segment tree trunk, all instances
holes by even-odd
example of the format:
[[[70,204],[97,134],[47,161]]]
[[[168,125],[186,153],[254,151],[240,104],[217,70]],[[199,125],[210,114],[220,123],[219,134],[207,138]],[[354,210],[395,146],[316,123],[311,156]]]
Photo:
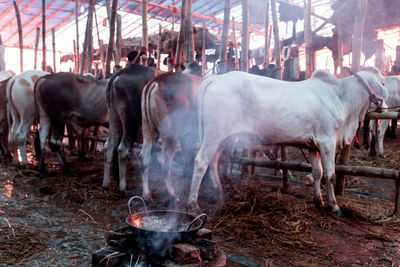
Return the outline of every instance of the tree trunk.
[[[220,56],[219,56],[221,67],[220,65],[221,71],[222,73],[226,73],[227,67],[227,43],[229,27],[230,19],[231,4],[231,0],[225,0],[224,11],[224,22],[222,32],[221,42],[220,49]]]
[[[146,55],[146,56],[143,63],[144,66],[147,66],[148,45],[148,35],[147,16],[147,0],[142,0],[142,39],[143,45]]]
[[[46,59],[46,38],[46,1],[44,0],[42,0],[42,56],[43,54],[42,61],[42,70],[46,71],[46,64],[47,66]]]
[[[184,41],[186,37],[185,35],[186,25],[186,10],[187,0],[182,0],[181,17],[180,32],[178,37],[176,55],[176,60],[175,62],[177,71],[180,70],[182,58],[182,53],[183,49]]]
[[[361,56],[364,27],[365,18],[368,0],[358,0],[358,7],[355,19],[353,31],[352,54],[352,64],[351,69],[352,73],[357,73],[360,69],[360,62]],[[338,195],[344,195],[345,183],[345,175],[336,175],[335,193]],[[343,149],[340,154],[339,162],[344,165],[348,165],[351,147],[350,145],[346,145]]]
[[[37,55],[39,43],[40,32],[40,28],[38,27],[37,26],[36,31],[35,45],[34,50],[34,70],[38,69],[37,68]]]
[[[20,71],[22,74],[23,70],[23,39],[22,30],[21,19],[19,9],[15,1],[13,1],[14,6],[17,20],[18,28],[19,40],[20,58]]]
[[[249,26],[249,0],[242,0],[242,24],[243,22],[242,31],[242,43],[241,64],[241,70],[245,72],[248,72],[248,60],[249,40],[249,30],[248,32]]]
[[[80,47],[79,40],[79,13],[78,0],[75,0],[75,14],[76,32],[76,48],[75,55],[76,53],[75,66],[75,73],[77,73],[79,72],[80,54],[80,50],[79,45]]]
[[[106,67],[105,78],[109,78],[111,75],[110,66],[112,55],[113,48],[114,44],[115,28],[116,14],[116,10],[118,2],[118,0],[113,0],[112,3],[111,20],[110,27],[110,31],[108,47],[107,52]]]
[[[265,68],[268,66],[269,62],[269,50],[270,46],[269,41],[270,41],[269,30],[269,0],[267,0],[266,3],[266,10],[265,29],[265,37],[264,56],[264,66]]]

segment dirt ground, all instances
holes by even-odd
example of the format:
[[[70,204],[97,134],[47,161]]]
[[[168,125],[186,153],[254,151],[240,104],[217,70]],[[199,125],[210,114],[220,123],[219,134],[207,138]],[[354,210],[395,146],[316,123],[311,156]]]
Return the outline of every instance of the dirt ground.
[[[281,178],[274,176],[274,170],[257,169],[256,176],[248,179],[235,168],[225,182],[225,201],[221,204],[216,201],[216,195],[206,178],[203,182],[200,195],[200,205],[208,216],[207,227],[213,230],[214,238],[231,259],[244,265],[229,263],[229,266],[400,266],[400,219],[390,216],[393,211],[394,181],[352,176],[347,180],[345,197],[338,197],[338,204],[344,212],[344,217],[338,217],[324,209],[316,208],[312,201],[313,187],[304,185],[303,181],[306,173],[292,172],[291,189],[285,193],[281,187]],[[37,168],[37,163],[29,152],[30,164],[27,170],[16,169],[8,162],[2,162],[0,170],[0,266],[90,266],[92,252],[105,246],[105,233],[125,225],[125,219],[128,215],[127,198],[117,193],[117,186],[114,180],[110,190],[101,189],[103,174],[103,153],[99,151],[86,162],[78,162],[77,157],[71,155],[67,159],[74,171],[73,176],[64,176],[55,156],[50,154],[47,161],[51,177],[40,180]],[[173,172],[174,182],[182,202],[178,207],[169,205],[165,187],[157,172],[153,172],[151,184],[154,202],[149,205],[148,209],[184,209],[191,181],[183,179],[178,155]],[[395,140],[385,140],[385,159],[370,159],[366,150],[352,148],[350,165],[385,167],[391,169],[399,166],[400,138]],[[131,196],[141,194],[141,182],[137,162],[133,160],[128,173],[128,186]],[[289,160],[306,161],[298,149],[289,148]],[[134,203],[132,208],[136,211],[143,210],[141,203]]]

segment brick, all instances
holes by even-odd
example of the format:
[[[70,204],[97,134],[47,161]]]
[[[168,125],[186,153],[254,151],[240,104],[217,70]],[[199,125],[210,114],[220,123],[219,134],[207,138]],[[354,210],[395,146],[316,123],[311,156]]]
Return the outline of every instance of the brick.
[[[192,263],[201,264],[202,262],[201,256],[200,253],[200,249],[190,244],[175,244],[173,248],[173,251],[171,255],[171,259],[176,262],[182,264],[188,264]]]

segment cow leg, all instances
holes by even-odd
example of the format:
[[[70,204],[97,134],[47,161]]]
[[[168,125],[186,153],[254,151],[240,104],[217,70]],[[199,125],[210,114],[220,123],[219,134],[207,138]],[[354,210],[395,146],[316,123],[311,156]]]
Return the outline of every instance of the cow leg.
[[[87,128],[83,130],[83,132],[79,135],[78,140],[78,160],[81,161],[85,161],[88,149],[87,135],[88,135],[89,128]]]
[[[367,149],[369,148],[368,139],[368,130],[370,122],[370,120],[365,119],[363,123],[363,144],[366,150]]]
[[[171,178],[171,174],[172,162],[176,151],[177,145],[177,139],[173,137],[171,138],[167,137],[163,137],[165,138],[162,138],[162,149],[160,155],[160,160],[162,173],[167,190],[170,195],[170,196],[174,201],[178,202],[180,201],[178,197],[176,195],[174,187]]]
[[[378,142],[379,156],[382,158],[384,158],[384,152],[383,145],[384,135],[388,127],[390,120],[381,120],[381,122],[378,128],[377,139],[378,137]]]
[[[149,188],[149,171],[151,164],[152,158],[152,154],[151,156],[152,150],[153,142],[146,137],[143,138],[143,143],[140,155],[142,166],[143,173],[142,174],[142,194],[143,198],[149,201],[151,201],[152,200]]]
[[[223,189],[220,178],[218,170],[219,163],[224,150],[222,150],[224,149],[219,147],[217,151],[213,160],[209,165],[210,167],[209,172],[209,176],[211,179],[212,184],[215,190],[216,189],[218,192],[218,200],[222,203],[224,198],[223,195]]]
[[[309,156],[312,169],[312,175],[314,179],[314,195],[313,200],[317,207],[322,207],[325,205],[324,204],[321,192],[321,186],[320,186],[323,173],[322,167],[321,164],[321,160],[319,152],[315,151],[310,151]]]
[[[45,150],[45,146],[46,140],[49,135],[50,131],[50,121],[48,117],[41,114],[40,121],[39,135],[40,141],[40,155],[35,155],[37,156],[39,162],[39,168],[41,176],[46,176],[47,174],[45,163],[45,156],[44,158]]]
[[[369,137],[370,143],[369,147],[368,152],[371,157],[375,157],[376,155],[376,150],[375,146],[376,142],[375,127],[376,129],[377,120],[371,120],[371,122],[369,126]]]
[[[198,195],[201,183],[207,170],[208,166],[210,162],[214,157],[218,149],[219,140],[214,140],[217,141],[209,145],[203,140],[203,143],[195,158],[194,165],[194,169],[192,181],[188,201],[188,205],[190,209],[200,210],[198,203]]]
[[[33,123],[34,123],[35,117],[25,118],[22,115],[22,119],[18,130],[17,131],[18,135],[17,133],[16,141],[19,148],[22,159],[22,167],[26,169],[27,163],[26,144],[28,134]]]
[[[12,118],[12,123],[9,132],[9,142],[8,146],[10,151],[12,151],[13,155],[13,163],[16,167],[18,164],[18,155],[17,136],[17,130],[20,124],[20,117],[18,113],[15,109],[16,108],[10,108],[10,110]]]
[[[75,154],[76,156],[76,145],[77,139],[75,135],[76,132],[75,131],[72,125],[68,124],[66,124],[66,127],[68,139],[68,145],[69,149],[71,152],[71,154]]]
[[[342,217],[342,212],[337,204],[334,191],[335,169],[335,146],[334,141],[330,143],[322,144],[320,146],[320,153],[323,170],[323,176],[325,180],[327,186],[328,200],[329,206],[333,212]]]
[[[89,152],[93,153],[94,152],[95,154],[97,145],[97,140],[93,139],[92,138],[89,150]],[[93,132],[92,136],[96,138],[98,135],[99,130],[99,126],[95,126]]]
[[[122,193],[127,194],[126,187],[126,174],[129,156],[131,152],[133,146],[133,142],[131,136],[127,137],[125,133],[127,131],[124,131],[122,138],[117,150],[118,152],[119,172],[119,188]]]
[[[109,187],[111,171],[111,166],[114,161],[113,160],[115,155],[117,155],[117,147],[119,143],[121,135],[120,134],[120,130],[117,130],[113,129],[111,125],[110,126],[109,133],[106,141],[104,147],[104,153],[105,157],[104,168],[103,182],[102,186],[105,188]],[[113,166],[115,168],[118,166]]]
[[[183,176],[186,178],[190,179],[192,177],[194,160],[196,147],[196,143],[198,143],[198,137],[193,134],[190,133],[180,137],[179,142],[181,147],[183,160],[184,162],[184,172]]]

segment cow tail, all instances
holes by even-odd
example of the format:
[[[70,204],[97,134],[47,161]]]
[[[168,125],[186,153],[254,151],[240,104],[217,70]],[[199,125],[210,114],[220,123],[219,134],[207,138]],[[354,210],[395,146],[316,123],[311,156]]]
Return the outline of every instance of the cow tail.
[[[202,143],[204,134],[204,127],[202,118],[203,114],[203,109],[204,97],[206,89],[212,82],[212,79],[209,78],[206,80],[200,85],[198,95],[198,119],[199,133],[199,137],[200,143]]]
[[[42,79],[46,76],[42,76],[35,82],[34,87],[34,91],[33,95],[34,97],[34,101],[36,113],[36,118],[37,128],[35,136],[34,144],[35,154],[37,160],[40,160],[41,156],[40,138],[39,129],[39,124],[40,120],[39,109],[40,95],[38,95],[37,88],[42,84],[44,80]]]
[[[13,105],[11,97],[11,91],[13,86],[15,82],[15,78],[13,76],[7,83],[6,89],[7,109],[7,114],[8,130],[10,134],[11,128],[11,124],[12,120],[11,115],[11,105]]]

